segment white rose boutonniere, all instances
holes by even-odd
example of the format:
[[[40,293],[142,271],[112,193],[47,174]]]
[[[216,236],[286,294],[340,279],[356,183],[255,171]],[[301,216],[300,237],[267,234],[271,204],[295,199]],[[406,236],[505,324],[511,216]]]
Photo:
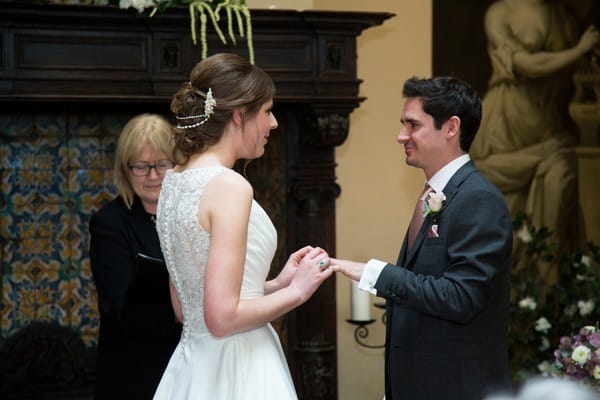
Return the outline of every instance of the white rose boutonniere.
[[[435,192],[431,191],[426,197],[423,203],[423,216],[426,217],[429,215],[434,215],[440,212],[443,208],[446,197],[443,192]]]

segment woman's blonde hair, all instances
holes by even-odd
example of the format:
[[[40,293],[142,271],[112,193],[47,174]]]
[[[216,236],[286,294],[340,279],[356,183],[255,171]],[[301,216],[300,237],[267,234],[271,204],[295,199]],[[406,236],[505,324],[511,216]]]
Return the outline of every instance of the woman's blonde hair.
[[[113,180],[118,193],[122,198],[127,208],[131,209],[135,195],[133,188],[130,181],[130,165],[138,160],[138,158],[145,146],[149,146],[152,150],[163,153],[171,160],[173,160],[173,152],[172,125],[163,117],[159,115],[145,113],[137,116],[128,121],[122,130],[117,142],[115,154],[113,174]]]

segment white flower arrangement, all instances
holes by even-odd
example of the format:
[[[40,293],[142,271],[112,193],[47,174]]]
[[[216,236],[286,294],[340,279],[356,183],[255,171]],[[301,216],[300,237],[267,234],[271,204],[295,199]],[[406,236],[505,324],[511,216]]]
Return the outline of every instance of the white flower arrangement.
[[[514,253],[514,265],[519,266],[511,272],[511,305],[509,339],[511,367],[515,372],[513,376],[516,382],[520,382],[533,374],[558,375],[580,380],[600,391],[600,334],[590,326],[580,327],[600,320],[600,306],[597,299],[600,288],[600,246],[590,241],[585,248],[577,251],[566,251],[558,247],[552,240],[552,232],[546,227],[535,227],[524,213],[519,213],[513,222],[514,235],[520,251]],[[592,350],[589,360],[582,366],[572,358],[572,353],[578,345],[583,345]],[[540,282],[541,274],[548,265],[554,265],[557,271],[556,283]],[[548,371],[549,363],[541,361],[548,360],[548,342],[551,348],[560,340],[559,348],[555,353],[556,360],[551,364],[557,364],[553,374]],[[578,349],[573,357],[577,360],[583,360],[582,349]],[[562,336],[569,332],[579,332],[570,337]]]
[[[561,376],[565,376],[580,381],[600,392],[600,333],[595,326],[588,325],[583,327],[572,337],[566,336],[561,337],[559,346],[554,352],[555,361],[552,375]]]

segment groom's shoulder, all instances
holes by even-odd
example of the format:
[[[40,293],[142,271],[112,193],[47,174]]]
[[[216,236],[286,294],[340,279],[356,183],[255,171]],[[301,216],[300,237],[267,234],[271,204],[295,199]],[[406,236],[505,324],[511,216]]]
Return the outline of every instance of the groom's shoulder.
[[[495,197],[500,199],[504,199],[502,192],[487,178],[475,167],[473,166],[471,170],[469,170],[462,183],[461,188],[463,192],[482,192],[489,196]]]

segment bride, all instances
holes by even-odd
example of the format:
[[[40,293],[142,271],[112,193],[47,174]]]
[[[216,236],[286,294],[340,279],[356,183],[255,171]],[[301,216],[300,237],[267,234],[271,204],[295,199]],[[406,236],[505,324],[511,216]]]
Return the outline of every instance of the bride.
[[[222,53],[199,62],[191,72],[190,81],[183,84],[172,100],[171,107],[179,123],[174,131],[177,166],[166,173],[160,194],[157,213],[157,229],[171,280],[171,299],[177,318],[184,322],[181,339],[170,360],[153,399],[268,400],[297,399],[296,393],[279,339],[270,322],[305,302],[331,274],[328,255],[323,249],[307,246],[292,254],[278,276],[270,282],[266,279],[276,247],[277,233],[267,214],[253,198],[253,188],[245,178],[231,169],[238,159],[254,159],[262,156],[270,134],[279,125],[271,111],[275,89],[272,81],[265,72],[238,55]]]

